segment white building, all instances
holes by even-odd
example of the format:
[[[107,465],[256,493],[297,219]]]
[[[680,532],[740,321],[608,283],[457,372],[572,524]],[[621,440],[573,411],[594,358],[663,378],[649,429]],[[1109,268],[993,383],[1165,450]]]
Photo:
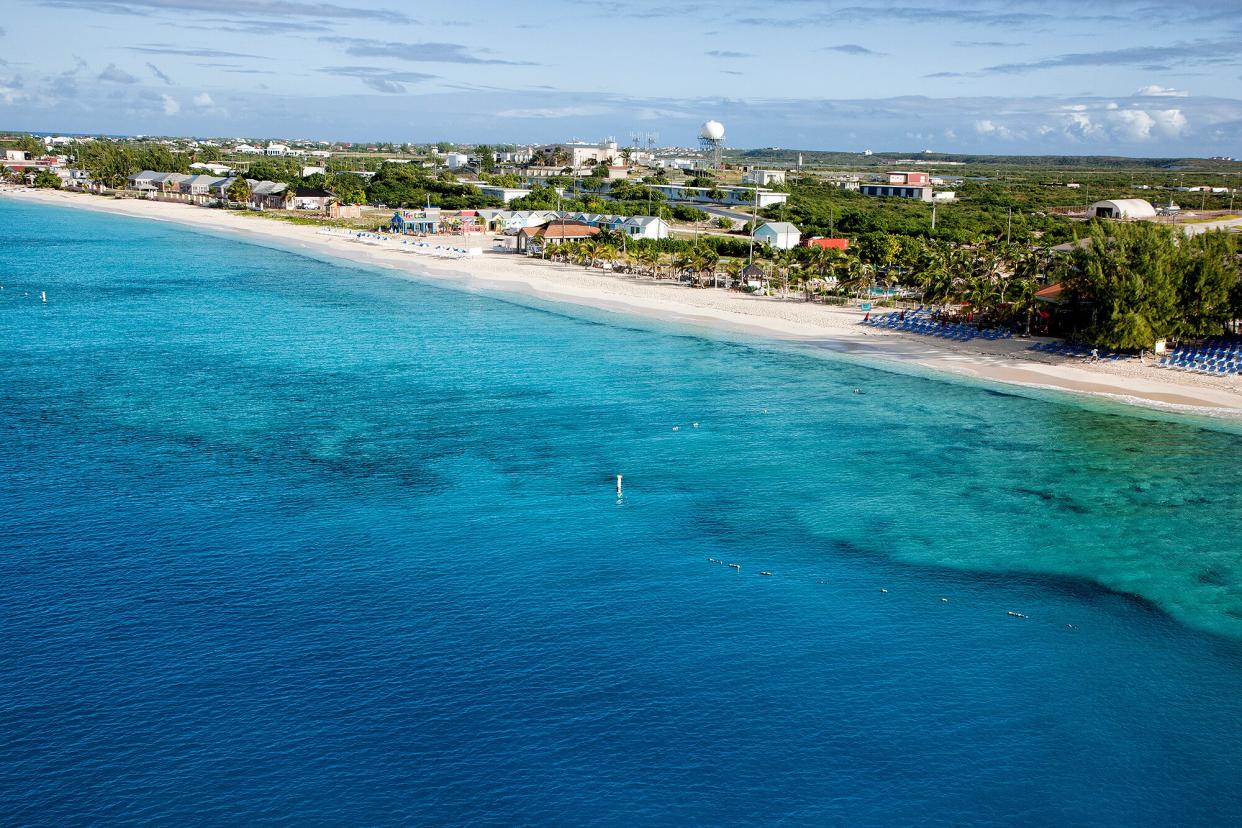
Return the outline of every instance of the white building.
[[[478,189],[486,196],[500,198],[505,205],[512,201],[530,194],[532,190],[524,188],[512,188],[495,185],[482,184],[478,184]]]
[[[635,216],[626,219],[617,228],[631,238],[639,238],[656,240],[670,238],[670,227],[662,218],[647,216]]]
[[[452,152],[445,155],[445,164],[450,169],[458,169],[469,165],[469,158],[468,154]]]
[[[774,249],[787,250],[798,246],[801,239],[800,230],[790,222],[765,222],[754,231],[754,241],[770,246]]]
[[[231,174],[232,170],[228,165],[210,162],[197,162],[189,165],[189,168],[193,170],[200,170],[212,173],[219,176],[226,176]]]
[[[1156,217],[1157,213],[1155,209],[1148,201],[1140,199],[1118,199],[1097,202],[1088,207],[1087,218],[1128,219],[1148,219]]]
[[[300,175],[304,178],[308,176],[317,174],[320,175],[326,175],[326,167],[322,166],[314,166],[309,165],[301,167]]]
[[[563,166],[569,166],[576,170],[600,164],[611,164],[623,158],[617,142],[610,141],[597,144],[574,142],[545,145],[538,148],[532,155],[538,154],[567,157],[569,162]]]
[[[719,186],[714,188],[673,185],[654,184],[649,186],[665,195],[670,202],[717,203],[740,206],[753,206],[760,209],[785,203],[789,197],[787,193],[778,192],[742,186]],[[708,194],[713,189],[718,190],[722,197],[717,199],[710,198]]]
[[[677,157],[670,158],[660,158],[655,160],[656,167],[663,169],[676,169],[686,171],[691,171],[705,169],[710,166],[706,160],[699,158]]]
[[[956,195],[955,191],[935,191],[933,193],[932,200],[938,202],[954,201],[956,199]]]
[[[273,157],[282,157],[290,154],[290,148],[286,145],[278,143],[269,142],[264,152],[265,155]]]
[[[532,152],[529,148],[516,150],[512,152],[497,152],[494,154],[496,163],[517,164],[523,164],[529,162],[532,157]]]
[[[523,229],[534,228],[560,217],[555,211],[511,211],[490,209],[478,210],[479,216],[485,221],[491,230],[515,232]]]
[[[244,143],[235,146],[233,149],[234,153],[253,155],[263,154],[264,151],[258,147]]]
[[[760,186],[783,185],[786,183],[786,171],[753,169],[742,177],[742,182]]]

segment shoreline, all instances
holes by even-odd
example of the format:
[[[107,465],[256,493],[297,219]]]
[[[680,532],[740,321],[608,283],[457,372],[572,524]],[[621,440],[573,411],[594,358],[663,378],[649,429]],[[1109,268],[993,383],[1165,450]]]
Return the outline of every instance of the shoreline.
[[[692,289],[677,283],[640,280],[483,248],[482,255],[456,260],[438,259],[322,233],[323,228],[199,206],[134,199],[117,199],[63,191],[0,187],[0,197],[54,206],[73,207],[177,224],[305,254],[364,265],[467,290],[496,291],[710,329],[737,332],[804,345],[818,350],[864,358],[870,365],[978,380],[1033,390],[1054,391],[1162,411],[1222,418],[1242,418],[1242,378],[1216,378],[1167,372],[1133,362],[1091,364],[1024,350],[1033,339],[959,343],[860,326],[861,310],[755,296],[715,289]],[[450,237],[449,245],[469,244],[461,237]],[[477,240],[488,243],[492,236],[486,233]]]

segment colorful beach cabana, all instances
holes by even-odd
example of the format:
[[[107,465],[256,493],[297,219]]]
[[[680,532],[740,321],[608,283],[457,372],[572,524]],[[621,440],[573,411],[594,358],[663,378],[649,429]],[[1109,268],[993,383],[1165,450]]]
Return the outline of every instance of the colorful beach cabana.
[[[421,211],[397,210],[390,221],[391,232],[403,234],[434,234],[440,232],[441,220],[440,210],[436,209],[430,209]]]

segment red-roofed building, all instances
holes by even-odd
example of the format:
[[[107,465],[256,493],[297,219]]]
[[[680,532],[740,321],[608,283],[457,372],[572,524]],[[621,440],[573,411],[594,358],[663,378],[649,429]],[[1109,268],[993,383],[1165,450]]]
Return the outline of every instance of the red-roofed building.
[[[834,249],[844,251],[849,249],[849,240],[845,238],[812,237],[803,241],[802,246],[813,248]]]
[[[1053,304],[1057,304],[1062,301],[1061,297],[1063,290],[1063,284],[1058,282],[1041,289],[1033,295],[1036,300]]]
[[[536,244],[541,250],[545,244],[555,244],[565,241],[578,241],[593,237],[600,232],[600,228],[580,222],[555,220],[535,228],[524,228],[517,235],[517,247],[519,252],[527,251],[532,243]]]

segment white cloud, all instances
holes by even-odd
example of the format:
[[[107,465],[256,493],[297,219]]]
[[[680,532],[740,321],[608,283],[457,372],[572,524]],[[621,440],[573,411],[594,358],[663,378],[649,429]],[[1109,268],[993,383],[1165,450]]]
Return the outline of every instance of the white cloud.
[[[180,110],[180,104],[172,97],[166,94],[161,96],[163,106],[163,110],[166,115],[176,115]]]
[[[193,100],[194,105],[200,107],[210,107],[214,106],[214,101],[208,93],[202,92],[194,97]]]
[[[1190,93],[1188,91],[1154,85],[1141,87],[1135,94],[1136,97],[1189,97]]]
[[[1143,110],[1123,110],[1115,113],[1112,117],[1115,125],[1113,131],[1122,140],[1139,141],[1150,139],[1152,129],[1155,124],[1155,120]]]
[[[1073,140],[1088,140],[1106,136],[1106,130],[1103,125],[1096,122],[1085,110],[1085,106],[1075,105],[1068,108],[1063,120],[1064,125],[1063,134]]]
[[[23,97],[20,87],[20,80],[16,78],[12,80],[0,80],[0,100],[7,105],[10,105]]]
[[[1106,102],[1093,107],[1079,104],[1064,107],[1062,132],[1067,137],[1077,140],[1114,141],[1130,143],[1147,142],[1157,138],[1176,139],[1184,136],[1190,124],[1182,109],[1151,110],[1138,107],[1122,108],[1114,102]]]
[[[567,106],[563,107],[534,108],[520,109],[509,109],[496,112],[496,118],[515,118],[548,119],[592,116],[602,114],[605,110],[598,107],[584,107]]]
[[[1169,110],[1149,111],[1150,115],[1154,118],[1158,130],[1169,136],[1181,136],[1186,130],[1188,126],[1188,120],[1181,109],[1170,109]]]
[[[1003,140],[1012,140],[1025,137],[1024,133],[1012,129],[1004,125],[997,123],[990,119],[975,120],[974,129],[978,134],[997,138]]]

